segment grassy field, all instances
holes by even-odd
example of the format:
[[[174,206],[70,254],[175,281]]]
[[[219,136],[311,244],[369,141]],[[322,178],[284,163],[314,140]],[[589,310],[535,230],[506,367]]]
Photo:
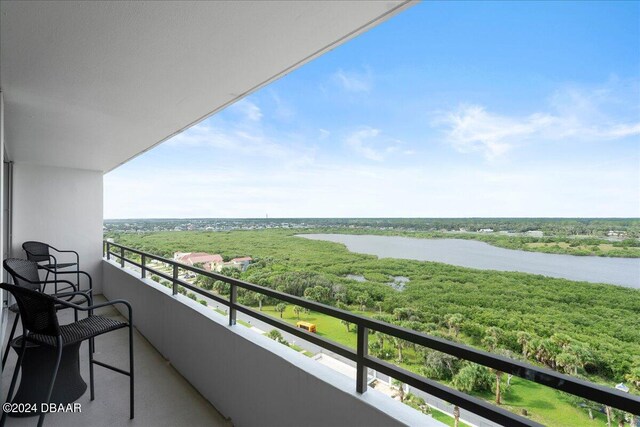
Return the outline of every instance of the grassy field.
[[[301,312],[300,319],[301,320],[316,324],[317,328],[317,335],[331,340],[355,349],[356,347],[356,334],[354,325],[350,325],[350,332],[347,332],[346,326],[339,321],[341,320],[319,313],[311,312],[307,315]],[[298,320],[298,316],[293,311],[293,305],[288,305],[282,317],[283,320],[292,325],[295,326]],[[275,310],[274,306],[263,306],[263,312],[276,318],[280,318],[280,314]]]
[[[606,424],[606,415],[594,411],[594,420],[589,419],[587,411],[577,407],[567,400],[565,396],[555,390],[537,383],[514,377],[511,381],[511,386],[503,396],[503,406],[519,414],[522,409],[527,410],[533,420],[549,426],[568,427],[577,425],[586,426],[601,426]],[[506,380],[503,385],[506,389]]]
[[[450,416],[436,409],[432,409],[432,413],[431,414],[433,418],[447,425],[448,426],[452,427],[456,424],[454,424],[454,419]],[[460,422],[459,425],[461,427],[470,427],[469,425],[463,422]]]

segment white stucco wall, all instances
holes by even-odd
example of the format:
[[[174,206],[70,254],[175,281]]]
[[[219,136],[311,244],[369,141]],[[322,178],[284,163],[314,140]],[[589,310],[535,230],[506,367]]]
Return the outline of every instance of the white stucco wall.
[[[92,275],[95,294],[101,294],[102,223],[103,219],[103,172],[77,169],[62,168],[16,163],[14,167],[13,192],[13,239],[11,256],[23,258],[25,254],[21,246],[24,241],[34,240],[47,243],[59,249],[74,250],[80,254],[80,268]]]
[[[170,290],[148,279],[140,279],[137,272],[122,269],[113,261],[103,261],[104,295],[109,299],[126,299],[133,305],[133,324],[157,350],[208,400],[237,427],[249,426],[364,427],[409,425],[431,427],[444,425],[374,390],[359,395],[355,390],[354,380],[247,328],[240,325],[228,327],[226,318],[182,295],[172,296]]]

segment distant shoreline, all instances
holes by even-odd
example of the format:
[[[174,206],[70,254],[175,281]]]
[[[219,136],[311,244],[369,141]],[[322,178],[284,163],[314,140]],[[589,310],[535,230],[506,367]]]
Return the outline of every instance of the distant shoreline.
[[[297,234],[296,237],[344,244],[349,251],[376,256],[380,258],[391,258],[438,262],[458,266],[483,270],[512,271],[594,283],[602,283],[640,289],[640,259],[609,258],[597,257],[579,257],[563,254],[546,254],[499,248],[479,241],[450,238],[446,239],[424,239],[401,236],[336,234]]]

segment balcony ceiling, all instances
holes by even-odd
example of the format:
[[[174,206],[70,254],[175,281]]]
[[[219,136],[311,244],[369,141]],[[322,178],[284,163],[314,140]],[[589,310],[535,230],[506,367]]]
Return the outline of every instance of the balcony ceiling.
[[[33,2],[1,1],[0,6],[0,85],[5,97],[5,138],[10,159],[16,162],[108,171],[202,119],[409,6],[407,1],[299,2],[288,1],[272,2]]]

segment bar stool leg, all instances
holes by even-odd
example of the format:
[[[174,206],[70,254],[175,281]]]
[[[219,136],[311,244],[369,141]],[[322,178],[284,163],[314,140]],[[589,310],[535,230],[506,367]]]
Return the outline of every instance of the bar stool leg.
[[[47,406],[50,402],[52,393],[55,382],[60,364],[62,356],[63,346],[62,337],[58,335],[57,340],[57,345],[58,351],[57,355],[56,362],[50,383],[48,389],[46,400]],[[38,422],[37,426],[42,427],[46,412],[41,412]]]
[[[20,351],[18,359],[12,378],[6,401],[10,403],[12,398],[13,393],[16,383],[19,371],[22,365],[23,359],[26,349],[26,339],[23,337]],[[0,426],[4,426],[6,421],[7,413],[3,410],[2,416],[0,419]]]
[[[18,321],[20,316],[19,313],[16,313],[13,324],[10,334],[2,361],[2,369],[5,366],[11,346],[11,342],[14,336],[17,326]]]

